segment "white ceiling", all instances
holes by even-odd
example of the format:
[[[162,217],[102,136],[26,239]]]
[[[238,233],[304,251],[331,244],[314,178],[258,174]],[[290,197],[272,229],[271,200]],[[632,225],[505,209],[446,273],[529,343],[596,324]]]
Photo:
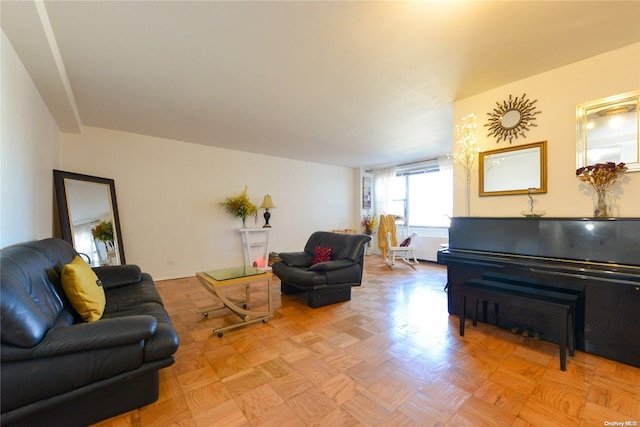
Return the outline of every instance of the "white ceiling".
[[[309,1],[287,2],[261,1],[2,1],[1,25],[42,95],[62,131],[79,132],[83,126],[95,126],[275,156],[350,167],[371,167],[435,157],[452,151],[452,102],[520,79],[640,41],[640,1],[404,1],[372,2]]]

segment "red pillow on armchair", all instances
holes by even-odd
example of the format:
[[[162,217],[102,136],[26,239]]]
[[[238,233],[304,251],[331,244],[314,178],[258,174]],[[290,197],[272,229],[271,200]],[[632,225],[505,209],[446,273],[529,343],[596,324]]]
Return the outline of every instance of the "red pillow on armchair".
[[[331,257],[331,248],[327,247],[315,246],[315,250],[314,257],[312,263],[312,265],[322,262],[330,261]]]

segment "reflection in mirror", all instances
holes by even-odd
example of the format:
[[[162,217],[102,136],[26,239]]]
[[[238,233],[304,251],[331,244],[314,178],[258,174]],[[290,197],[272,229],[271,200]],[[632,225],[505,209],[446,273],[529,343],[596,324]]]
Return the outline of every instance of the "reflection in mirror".
[[[629,171],[640,169],[639,109],[640,103],[640,90],[578,105],[577,110],[578,138],[577,145],[577,168],[598,163],[612,162],[617,163],[624,162],[627,166]]]
[[[546,193],[547,189],[546,158],[546,141],[536,143],[523,145],[485,152],[481,152],[479,156],[480,160],[479,178],[479,196],[542,193]]]
[[[520,123],[521,119],[521,115],[519,111],[515,110],[510,110],[505,112],[500,119],[501,126],[506,129],[510,129],[516,126]]]
[[[114,181],[109,179],[54,170],[54,178],[62,235],[63,239],[71,243],[77,251],[85,256],[91,266],[120,265],[125,263],[123,246],[118,215]]]

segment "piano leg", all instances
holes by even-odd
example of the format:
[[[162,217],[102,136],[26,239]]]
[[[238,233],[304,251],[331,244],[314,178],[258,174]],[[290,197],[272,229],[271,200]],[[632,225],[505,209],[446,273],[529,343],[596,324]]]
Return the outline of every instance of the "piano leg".
[[[459,315],[459,319],[460,323],[459,328],[459,334],[460,336],[464,336],[465,324],[466,302],[466,297],[464,294],[461,299],[462,301],[461,307],[462,307],[461,311]]]

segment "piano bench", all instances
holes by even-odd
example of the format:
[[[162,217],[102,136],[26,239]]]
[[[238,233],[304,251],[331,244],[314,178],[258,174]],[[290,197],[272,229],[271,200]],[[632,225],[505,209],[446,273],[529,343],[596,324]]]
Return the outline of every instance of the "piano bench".
[[[504,304],[518,308],[519,307],[536,310],[551,317],[558,326],[558,330],[560,353],[560,367],[562,371],[566,371],[566,349],[568,344],[570,357],[574,355],[575,338],[574,334],[576,305],[578,296],[573,294],[550,291],[515,284],[479,279],[470,279],[460,284],[459,288],[460,292],[458,296],[460,303],[460,336],[464,336],[466,310],[468,298],[472,303],[471,308],[473,314],[472,320],[473,326],[477,325],[479,300],[483,302],[483,315],[486,322],[485,301],[494,302],[497,313],[499,304]]]
[[[481,279],[498,282],[508,283],[520,286],[524,286],[563,293],[567,293],[576,295],[579,297],[585,292],[585,285],[578,285],[567,283],[555,283],[551,281],[517,275],[507,274],[495,272],[484,272]]]

